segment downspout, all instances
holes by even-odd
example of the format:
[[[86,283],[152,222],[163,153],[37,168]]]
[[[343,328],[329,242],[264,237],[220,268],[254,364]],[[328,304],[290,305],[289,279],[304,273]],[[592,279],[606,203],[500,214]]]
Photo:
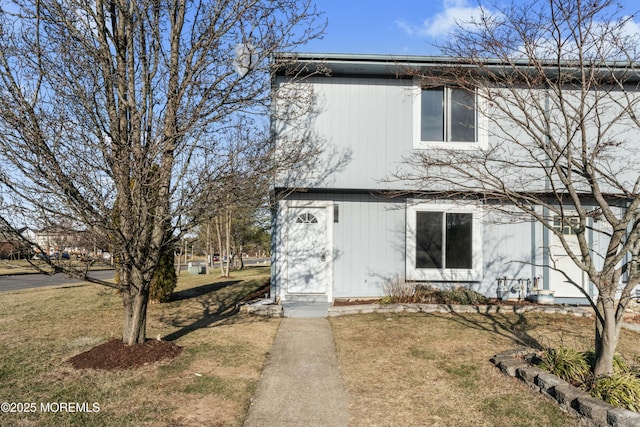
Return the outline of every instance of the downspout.
[[[279,279],[277,271],[278,266],[277,245],[278,236],[280,235],[278,224],[278,203],[274,192],[273,194],[271,212],[271,231],[270,248],[271,252],[270,257],[270,290],[268,300],[272,303],[276,301],[278,293]]]
[[[278,221],[278,195],[276,189],[276,167],[275,163],[276,149],[276,129],[274,121],[275,116],[276,100],[274,94],[274,89],[276,84],[275,57],[273,53],[269,55],[270,84],[271,92],[271,105],[269,106],[270,126],[270,139],[272,147],[271,181],[270,196],[270,207],[271,219],[270,224],[271,228],[270,249],[270,289],[268,301],[272,303],[276,301],[278,293],[279,279],[277,272],[278,265],[277,248],[277,242],[279,234]]]
[[[543,290],[550,290],[550,271],[549,267],[550,253],[549,246],[550,242],[549,229],[543,225]],[[550,110],[549,101],[549,93],[547,89],[545,100],[545,118],[547,126],[547,133],[545,137],[547,145],[550,144],[549,114]],[[549,175],[546,173],[545,180],[545,194],[551,189]],[[543,209],[543,218],[549,218],[549,209],[545,206]],[[547,167],[551,167],[550,160],[547,155]]]
[[[530,234],[531,238],[530,251],[530,258],[531,262],[530,264],[531,272],[530,272],[532,283],[535,283],[537,264],[536,260],[537,256],[537,248],[536,223],[535,219],[531,216]]]
[[[592,217],[590,220],[590,226],[588,230],[588,238],[590,251],[593,252],[594,245],[594,221]],[[583,282],[585,277],[588,282],[588,292],[591,297],[595,296],[594,295],[594,285],[585,272],[582,272]],[[591,254],[593,257],[593,253]],[[584,289],[584,282],[583,286]]]

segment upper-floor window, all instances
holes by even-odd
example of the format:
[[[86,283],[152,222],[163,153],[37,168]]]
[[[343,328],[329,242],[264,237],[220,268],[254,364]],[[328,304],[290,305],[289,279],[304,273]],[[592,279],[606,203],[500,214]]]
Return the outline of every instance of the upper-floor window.
[[[454,142],[476,142],[476,105],[475,94],[460,88],[440,87],[438,88],[426,88],[421,90],[421,141]]]
[[[486,137],[480,126],[480,117],[478,113],[479,100],[476,93],[467,89],[453,86],[425,87],[416,86],[416,99],[414,103],[414,148],[435,148],[442,147],[458,149],[471,149],[483,144]]]

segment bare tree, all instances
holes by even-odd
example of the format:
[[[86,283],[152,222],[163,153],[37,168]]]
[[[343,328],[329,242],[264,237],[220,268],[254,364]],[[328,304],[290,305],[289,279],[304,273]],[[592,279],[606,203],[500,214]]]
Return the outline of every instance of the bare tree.
[[[638,35],[627,32],[630,16],[620,16],[620,6],[613,0],[545,0],[519,4],[503,9],[486,9],[475,21],[462,23],[441,48],[442,53],[457,60],[433,73],[416,73],[425,86],[450,85],[473,93],[479,112],[478,131],[487,133],[486,145],[476,150],[424,150],[407,159],[411,167],[397,174],[399,178],[418,181],[421,187],[443,197],[468,197],[481,199],[487,208],[500,209],[508,214],[535,219],[556,236],[571,259],[588,277],[598,290],[597,301],[584,294],[595,310],[595,376],[610,374],[624,311],[640,278],[640,176],[637,165],[640,160],[636,138],[640,127],[637,115],[640,99],[637,57]],[[590,232],[609,243],[604,253],[597,253],[590,245]],[[572,245],[569,239],[577,239],[578,245]],[[563,232],[568,226],[571,236]]]
[[[107,239],[121,275],[119,284],[83,278],[122,290],[124,309],[123,341],[129,345],[145,341],[149,284],[161,253],[206,214],[200,202],[213,199],[205,182],[217,174],[217,134],[235,114],[264,112],[270,105],[268,58],[276,51],[291,49],[322,33],[324,25],[310,0],[151,1],[99,0],[95,3],[76,0],[3,1],[0,27],[0,180],[5,197],[2,204],[5,222],[13,225],[17,220],[7,212],[22,208],[25,222],[47,219],[54,223],[64,217]]]

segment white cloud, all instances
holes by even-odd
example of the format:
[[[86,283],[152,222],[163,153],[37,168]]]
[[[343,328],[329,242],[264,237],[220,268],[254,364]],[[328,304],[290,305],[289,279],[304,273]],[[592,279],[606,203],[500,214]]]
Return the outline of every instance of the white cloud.
[[[593,21],[591,27],[582,32],[583,40],[578,43],[571,33],[563,34],[561,44],[557,39],[549,37],[531,40],[528,46],[521,45],[512,53],[512,57],[527,57],[534,54],[536,58],[555,59],[559,54],[561,58],[568,60],[575,60],[581,55],[591,59],[600,61],[605,60],[636,61],[640,60],[640,24],[632,19],[634,17],[623,17],[621,21],[601,22]],[[562,50],[558,51],[558,44],[562,45]]]
[[[399,20],[395,22],[397,26],[410,36],[429,37],[437,37],[447,35],[452,29],[458,25],[464,26],[465,23],[479,20],[483,13],[487,14],[487,10],[479,6],[469,6],[468,0],[443,0],[443,10],[432,17],[426,19],[419,25],[414,25],[403,20]]]
[[[626,22],[625,23],[622,30],[622,33],[627,36],[632,37],[638,37],[639,34],[640,36],[640,23],[636,22],[633,18],[634,17],[625,17]]]

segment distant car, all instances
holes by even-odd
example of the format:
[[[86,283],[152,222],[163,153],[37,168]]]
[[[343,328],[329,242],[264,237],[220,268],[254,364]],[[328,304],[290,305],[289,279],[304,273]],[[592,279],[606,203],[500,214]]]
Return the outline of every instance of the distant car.
[[[61,259],[65,260],[69,260],[70,258],[70,254],[68,253],[62,253],[61,255]]]

